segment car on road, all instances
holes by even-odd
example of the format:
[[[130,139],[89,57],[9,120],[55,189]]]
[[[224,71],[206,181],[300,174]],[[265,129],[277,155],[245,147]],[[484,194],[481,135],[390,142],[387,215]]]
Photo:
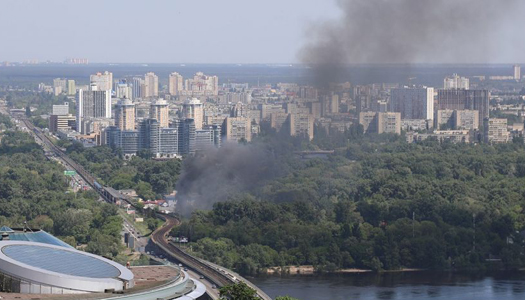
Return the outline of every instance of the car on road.
[[[200,274],[199,279],[205,279],[205,278],[202,274],[201,276]]]

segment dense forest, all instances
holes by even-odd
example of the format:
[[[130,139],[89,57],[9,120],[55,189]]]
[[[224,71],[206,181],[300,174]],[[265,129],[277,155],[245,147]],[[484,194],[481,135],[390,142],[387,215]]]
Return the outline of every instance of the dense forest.
[[[59,164],[47,160],[40,146],[34,142],[33,138],[26,133],[15,131],[6,131],[1,135],[0,152],[0,214],[0,224],[15,227],[22,227],[26,220],[31,228],[43,229],[74,246],[83,245],[86,251],[113,258],[118,255],[121,247],[120,236],[122,221],[118,215],[116,207],[109,204],[98,202],[98,195],[92,191],[82,192],[75,194],[68,191],[67,179],[63,174],[63,169]]]
[[[157,161],[149,159],[149,153],[142,153],[129,161],[123,160],[119,153],[114,151],[110,148],[104,146],[100,147],[86,148],[79,143],[61,142],[58,145],[65,147],[68,154],[74,160],[82,165],[90,172],[96,175],[102,185],[110,186],[116,189],[135,189],[138,195],[145,200],[152,200],[160,198],[163,194],[171,193],[175,187],[181,167],[181,163],[179,160]]]
[[[326,159],[294,160],[289,163],[294,166],[288,175],[276,179],[246,193],[239,194],[226,202],[216,203],[211,211],[197,211],[178,228],[173,231],[172,235],[189,237],[194,254],[245,274],[252,274],[273,266],[300,265],[313,265],[319,270],[334,270],[342,268],[359,268],[377,270],[394,270],[404,268],[427,268],[438,269],[503,267],[518,268],[524,264],[522,232],[525,228],[525,149],[522,142],[495,146],[440,143],[432,141],[416,144],[406,144],[401,138],[387,135],[366,137],[361,135],[358,127],[344,134],[344,146]],[[342,139],[334,140],[330,137],[322,137],[317,144],[332,144],[340,146]]]

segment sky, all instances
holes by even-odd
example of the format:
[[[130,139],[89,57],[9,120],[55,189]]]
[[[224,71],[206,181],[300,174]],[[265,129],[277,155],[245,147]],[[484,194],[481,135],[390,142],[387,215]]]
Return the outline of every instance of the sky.
[[[208,0],[0,0],[0,61],[48,60],[61,62],[68,58],[86,58],[93,63],[304,63],[314,66],[353,63],[525,63],[525,40],[522,33],[525,26],[525,0]]]
[[[165,0],[91,0],[87,1],[67,0],[1,0],[0,5],[0,61],[21,61],[30,59],[60,61],[70,58],[88,58],[90,62],[117,63],[294,63],[299,61],[297,53],[304,43],[309,25],[338,17],[341,13],[335,1],[327,0]]]

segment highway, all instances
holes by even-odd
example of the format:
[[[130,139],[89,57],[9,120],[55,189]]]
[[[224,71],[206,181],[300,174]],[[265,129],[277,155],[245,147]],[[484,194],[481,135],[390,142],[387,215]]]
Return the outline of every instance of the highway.
[[[266,300],[272,300],[269,296],[257,287],[247,280],[235,273],[222,267],[216,266],[210,263],[187,254],[178,247],[168,241],[167,236],[172,228],[180,224],[180,221],[175,217],[166,215],[162,215],[161,218],[165,219],[165,224],[160,228],[151,234],[151,241],[169,255],[194,271],[202,275],[207,279],[219,287],[232,284],[241,281],[245,282],[245,283],[256,291],[259,298]]]
[[[258,297],[265,300],[272,300],[269,296],[250,282],[239,276],[235,276],[232,272],[223,268],[218,268],[202,260],[196,258],[186,253],[168,241],[167,237],[172,228],[180,224],[180,220],[175,217],[157,213],[157,217],[165,220],[163,226],[155,231],[151,235],[151,242],[161,249],[168,255],[193,271],[197,274],[203,275],[210,284],[207,284],[207,293],[214,299],[218,299],[218,291],[211,286],[220,287],[235,283],[240,280],[244,281],[247,285],[256,290]],[[75,170],[81,177],[85,183],[99,193],[105,201],[112,202],[105,192],[105,187],[97,187],[96,180],[94,176],[89,173],[80,165],[75,162],[70,158],[58,147],[39,129],[34,127],[32,123],[25,118],[19,119],[24,123],[30,133],[35,134],[35,139],[39,139],[43,148],[55,153],[61,160],[65,166],[71,170]],[[137,239],[140,244],[145,242]],[[132,224],[127,224],[130,229]],[[133,205],[133,203],[127,202]]]

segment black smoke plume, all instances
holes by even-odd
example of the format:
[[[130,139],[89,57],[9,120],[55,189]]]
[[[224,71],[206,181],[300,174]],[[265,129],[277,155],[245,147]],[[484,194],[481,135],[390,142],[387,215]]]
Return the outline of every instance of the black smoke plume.
[[[181,175],[176,185],[177,193],[176,197],[177,203],[177,212],[186,216],[196,209],[211,209],[214,203],[224,201],[238,193],[247,192],[261,185],[266,181],[276,177],[282,172],[274,156],[273,152],[263,147],[251,144],[246,145],[233,143],[226,143],[219,149],[209,149],[184,161]]]
[[[523,53],[525,49],[521,33],[524,27],[523,14],[525,6],[525,1],[519,0],[339,0],[338,4],[342,12],[342,16],[339,20],[317,24],[312,24],[307,32],[309,41],[299,52],[299,58],[311,67],[314,72],[316,83],[319,87],[325,87],[331,82],[336,82],[344,71],[344,66],[348,64],[371,64],[455,63],[492,63],[497,62],[514,63],[508,59],[517,57],[516,53]]]

